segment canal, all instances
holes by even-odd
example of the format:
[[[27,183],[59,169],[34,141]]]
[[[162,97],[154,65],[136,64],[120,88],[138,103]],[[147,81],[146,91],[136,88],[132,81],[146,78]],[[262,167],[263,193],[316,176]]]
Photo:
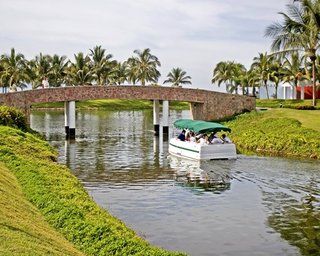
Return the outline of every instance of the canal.
[[[139,235],[154,244],[170,250],[184,251],[192,255],[320,255],[320,206],[319,202],[320,186],[320,161],[296,160],[277,158],[269,158],[239,155],[239,159],[230,161],[208,161],[202,162],[188,161],[168,156],[168,141],[153,137],[152,111],[77,111],[76,122],[77,139],[74,143],[65,141],[63,111],[33,111],[31,118],[31,127],[43,134],[46,138],[59,152],[59,162],[66,164],[79,179],[92,197],[98,204],[123,221]],[[189,111],[170,111],[170,123],[178,118],[189,118]]]

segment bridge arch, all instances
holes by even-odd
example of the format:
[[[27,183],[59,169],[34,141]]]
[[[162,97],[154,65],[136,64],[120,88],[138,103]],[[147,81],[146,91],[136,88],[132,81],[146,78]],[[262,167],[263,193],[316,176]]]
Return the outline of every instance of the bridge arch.
[[[176,101],[182,101],[189,102],[193,119],[210,120],[216,120],[242,112],[246,110],[252,111],[255,107],[255,98],[239,95],[235,95],[200,89],[192,89],[168,87],[156,86],[122,86],[88,86],[66,87],[48,88],[9,93],[0,95],[0,104],[17,107],[23,110],[28,114],[32,104],[37,103],[64,102],[88,100],[99,99],[126,99],[149,100]]]

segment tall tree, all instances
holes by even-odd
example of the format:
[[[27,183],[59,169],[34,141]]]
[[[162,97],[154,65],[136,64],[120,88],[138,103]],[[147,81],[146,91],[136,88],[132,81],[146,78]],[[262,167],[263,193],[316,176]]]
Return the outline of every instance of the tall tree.
[[[67,56],[59,56],[55,54],[51,59],[51,69],[49,75],[49,80],[50,86],[56,87],[60,87],[61,85],[65,83],[69,62],[66,57]]]
[[[312,64],[313,95],[313,106],[316,106],[316,54],[320,46],[319,42],[320,28],[320,2],[317,0],[296,0],[291,4],[287,5],[287,13],[280,12],[283,19],[282,22],[276,22],[267,27],[265,35],[274,39],[271,47],[274,52],[280,51],[297,50],[304,50],[305,56],[309,58]]]
[[[275,89],[275,91],[274,98],[277,99],[279,83],[283,81],[284,73],[284,71],[282,67],[281,66],[280,60],[278,60],[274,59],[271,64],[270,67],[270,80],[274,83]]]
[[[90,49],[91,64],[92,68],[92,72],[95,77],[96,83],[99,85],[103,85],[108,84],[111,78],[113,70],[116,64],[116,60],[111,60],[113,56],[111,55],[113,54],[106,54],[106,50],[102,48],[101,44],[100,46],[96,46],[92,49]]]
[[[128,70],[126,62],[120,63],[121,62],[117,63],[113,69],[113,71],[112,75],[110,79],[110,83],[116,84],[119,85],[123,84],[127,79],[128,75]]]
[[[28,73],[32,86],[34,89],[42,85],[42,80],[49,77],[51,70],[51,57],[52,56],[40,54],[35,57],[36,58],[28,62]]]
[[[243,76],[245,76],[247,70],[246,69],[243,64],[239,63],[233,63],[232,72],[232,78],[234,90],[237,95],[238,93],[238,87],[241,86],[242,88],[242,93],[244,94],[245,89],[245,85],[240,84],[243,82]]]
[[[186,75],[186,72],[184,71],[180,68],[174,68],[168,73],[167,78],[169,78],[165,80],[164,83],[170,83],[175,87],[179,87],[183,84],[192,84],[191,81],[191,77]]]
[[[3,69],[1,73],[0,74],[0,80],[9,87],[9,89],[13,91],[17,91],[17,88],[21,87],[25,87],[24,86],[27,80],[28,82],[28,77],[26,71],[26,61],[23,54],[18,53],[17,55],[14,48],[12,48],[10,54],[7,55],[5,54],[1,56],[2,69]]]
[[[257,70],[251,69],[248,72],[248,83],[249,87],[252,87],[252,94],[255,98],[256,96],[256,88],[260,86],[260,75],[255,71]]]
[[[0,87],[2,87],[2,91],[4,94],[7,90],[8,84],[6,81],[6,79],[4,75],[3,74],[4,70],[5,71],[2,61],[1,57],[0,60]]]
[[[72,63],[68,69],[67,74],[67,83],[74,86],[81,85],[91,85],[92,82],[94,78],[93,73],[90,66],[90,60],[89,56],[83,56],[85,55],[81,52],[79,53],[74,55],[75,61],[76,62]]]
[[[160,73],[157,68],[161,66],[160,62],[156,56],[151,54],[151,52],[149,48],[147,48],[142,51],[138,50],[133,51],[137,55],[128,59],[127,63],[130,70],[129,79],[135,83],[135,81],[140,81],[143,86],[148,82],[152,82],[156,83],[157,82],[159,77],[160,77]]]
[[[272,57],[270,56],[266,53],[259,53],[259,55],[253,59],[253,63],[251,67],[253,69],[254,69],[257,74],[259,74],[261,84],[262,82],[265,87],[268,100],[269,99],[268,82],[270,80],[270,76],[271,72],[270,69],[272,61]]]
[[[219,87],[222,83],[231,84],[232,74],[232,62],[230,61],[220,61],[216,66],[213,71],[213,77],[211,82],[214,83],[218,83],[218,85]]]
[[[283,59],[283,81],[285,82],[289,82],[293,88],[294,90],[294,98],[296,98],[296,89],[298,85],[299,81],[307,77],[306,76],[304,70],[304,58],[301,57],[298,52],[291,52],[289,56],[285,56]]]
[[[211,83],[216,83],[217,82],[220,87],[221,83],[225,83],[227,91],[231,93],[234,92],[238,93],[237,92],[238,86],[241,85],[241,77],[246,71],[245,67],[240,63],[239,63],[232,61],[220,61],[216,66],[213,71],[213,77]]]

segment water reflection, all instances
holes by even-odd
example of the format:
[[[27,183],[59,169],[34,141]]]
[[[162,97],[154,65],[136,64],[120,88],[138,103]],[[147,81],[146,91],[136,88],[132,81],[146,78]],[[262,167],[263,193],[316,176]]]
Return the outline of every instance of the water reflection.
[[[225,168],[219,163],[223,161],[199,161],[191,160],[180,158],[173,156],[168,156],[170,167],[175,170],[175,179],[180,185],[184,187],[188,187],[197,193],[197,194],[202,191],[207,192],[220,193],[226,190],[230,189],[232,177],[231,174],[231,170],[229,167]]]
[[[76,167],[75,162],[76,164],[76,142],[73,140],[65,140],[64,145],[64,155],[66,163],[66,164],[69,168],[74,170]]]
[[[275,211],[268,219],[269,224],[277,231],[280,233],[283,238],[287,240],[293,245],[297,246],[300,250],[303,255],[315,255],[315,256],[320,254],[320,208],[319,199],[311,195],[307,195],[309,196],[303,197],[301,202],[292,203],[291,207],[285,207],[280,211]]]

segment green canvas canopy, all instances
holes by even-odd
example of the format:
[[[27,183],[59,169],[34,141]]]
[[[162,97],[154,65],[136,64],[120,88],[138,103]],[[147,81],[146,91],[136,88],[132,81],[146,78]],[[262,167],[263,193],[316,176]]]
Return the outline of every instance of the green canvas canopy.
[[[203,133],[225,131],[231,132],[231,129],[222,125],[218,123],[202,121],[198,120],[184,119],[180,119],[176,121],[175,120],[174,125],[175,127],[181,129],[188,129],[198,133]]]

